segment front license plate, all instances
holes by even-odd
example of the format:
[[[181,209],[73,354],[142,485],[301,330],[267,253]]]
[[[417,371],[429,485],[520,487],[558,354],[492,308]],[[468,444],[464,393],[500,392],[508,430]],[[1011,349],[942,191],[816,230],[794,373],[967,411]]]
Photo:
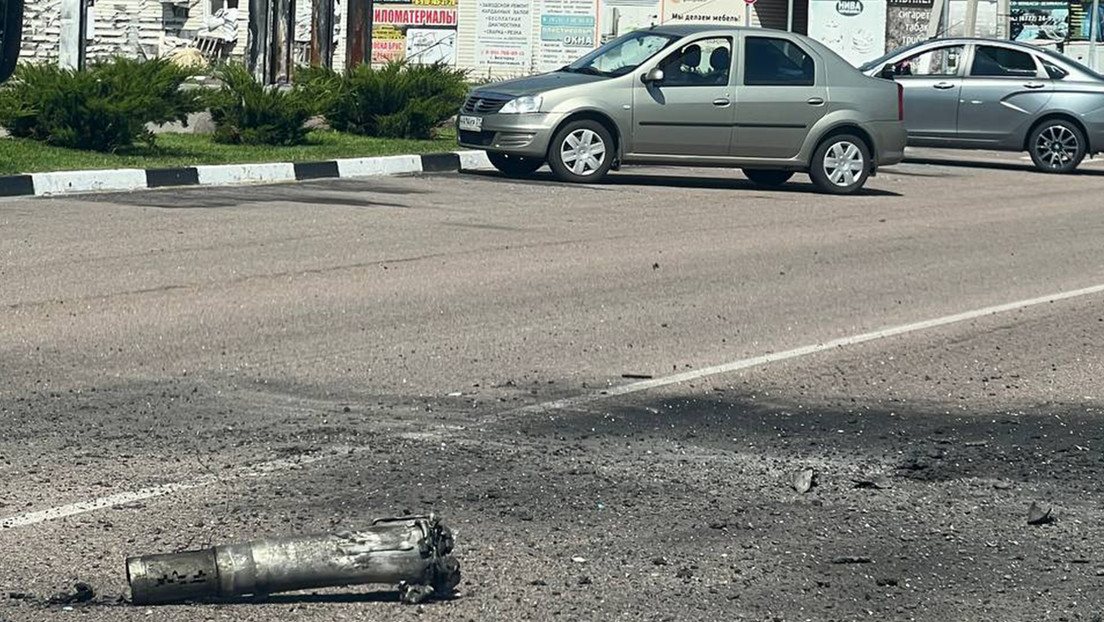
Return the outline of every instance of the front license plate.
[[[460,116],[458,124],[459,129],[465,131],[479,132],[482,131],[482,117],[466,116]]]

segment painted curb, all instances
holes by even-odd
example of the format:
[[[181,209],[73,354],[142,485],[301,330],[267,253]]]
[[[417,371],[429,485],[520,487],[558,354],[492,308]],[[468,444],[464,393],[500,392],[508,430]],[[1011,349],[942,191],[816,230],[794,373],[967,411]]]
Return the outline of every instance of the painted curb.
[[[465,170],[484,170],[492,168],[486,154],[481,151],[461,151],[418,155],[404,155],[311,162],[241,164],[152,169],[122,169],[69,171],[0,176],[0,197],[31,196],[50,196],[188,186],[229,186],[279,183],[334,178],[354,178],[422,173],[457,172]]]

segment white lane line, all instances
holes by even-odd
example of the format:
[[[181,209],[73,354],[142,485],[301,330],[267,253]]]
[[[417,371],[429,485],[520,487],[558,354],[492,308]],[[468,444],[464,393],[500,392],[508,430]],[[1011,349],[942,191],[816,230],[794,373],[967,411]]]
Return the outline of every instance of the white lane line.
[[[102,509],[112,508],[191,489],[199,488],[222,482],[245,478],[259,478],[274,472],[290,470],[323,460],[338,453],[344,456],[367,448],[335,448],[328,453],[320,455],[303,455],[271,461],[232,471],[224,476],[206,476],[187,482],[166,484],[129,492],[120,493],[85,501],[35,511],[0,519],[0,530],[22,527],[82,514]]]
[[[826,342],[740,360],[681,373],[617,386],[598,392],[526,406],[509,411],[504,414],[523,413],[534,414],[577,407],[612,397],[626,395],[661,387],[682,383],[836,349],[981,318],[987,316],[1100,293],[1104,293],[1104,284],[1080,289],[993,306],[832,340]],[[369,449],[366,447],[352,448],[336,448],[327,454],[303,456],[277,460],[233,472],[226,478],[205,477],[188,482],[168,484],[12,516],[0,519],[0,530],[27,526],[206,486],[233,478],[262,477],[271,473],[296,468],[337,455],[345,455]]]
[[[598,392],[518,408],[512,412],[534,414],[580,406],[610,397],[630,394],[670,385],[682,383],[831,350],[976,319],[987,316],[1104,292],[1104,284],[1090,287],[983,308],[914,323],[896,326],[810,345],[671,375],[620,385]]]

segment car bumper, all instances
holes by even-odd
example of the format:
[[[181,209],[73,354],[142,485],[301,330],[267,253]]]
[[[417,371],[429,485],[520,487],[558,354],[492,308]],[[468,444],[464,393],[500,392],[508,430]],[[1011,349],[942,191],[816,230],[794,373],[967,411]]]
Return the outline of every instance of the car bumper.
[[[900,163],[904,158],[904,151],[907,141],[907,134],[904,124],[898,121],[871,122],[871,129],[876,146],[876,164],[880,167]]]
[[[460,130],[458,121],[457,129],[459,145],[464,148],[484,150],[528,157],[546,157],[550,141],[562,115],[547,113],[528,114],[491,114],[482,116],[482,131],[476,132]]]

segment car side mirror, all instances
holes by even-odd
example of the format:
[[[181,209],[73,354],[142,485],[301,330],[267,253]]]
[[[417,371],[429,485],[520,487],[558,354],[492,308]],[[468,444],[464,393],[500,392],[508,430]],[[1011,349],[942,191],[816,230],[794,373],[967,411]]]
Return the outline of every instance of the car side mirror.
[[[664,71],[659,68],[654,68],[641,77],[642,83],[648,84],[661,83],[664,79]]]
[[[879,77],[889,80],[893,80],[897,74],[896,67],[892,64],[888,64],[883,67],[879,74]]]

